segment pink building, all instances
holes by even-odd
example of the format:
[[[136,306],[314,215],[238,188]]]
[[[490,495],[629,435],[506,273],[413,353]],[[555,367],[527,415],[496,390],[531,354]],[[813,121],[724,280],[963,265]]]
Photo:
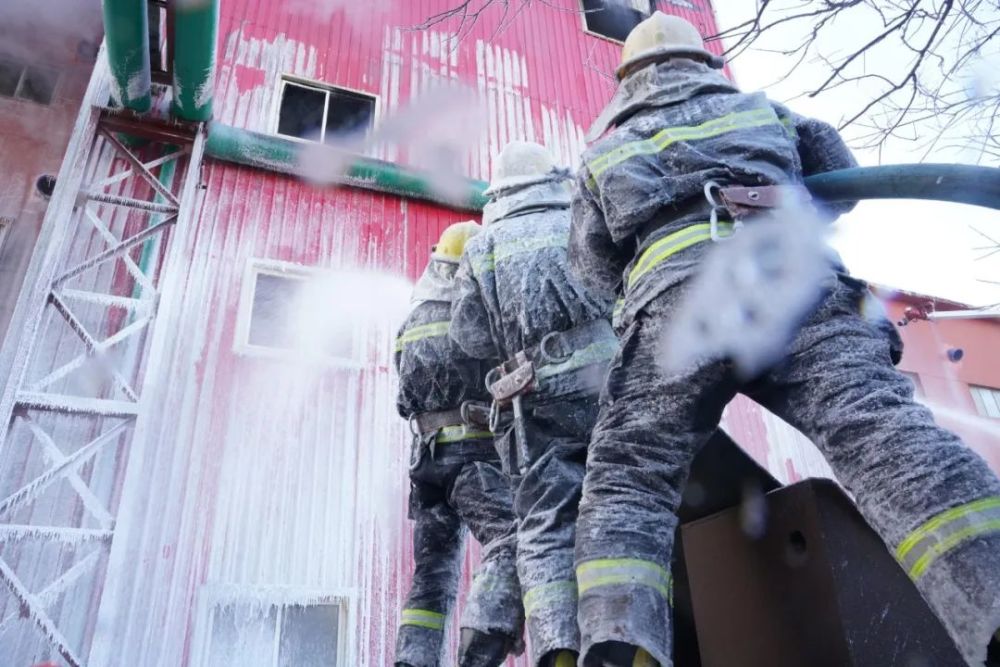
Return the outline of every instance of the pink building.
[[[291,176],[216,159],[201,127],[103,111],[113,84],[102,54],[75,120],[51,121],[53,136],[69,136],[68,147],[30,265],[6,266],[25,287],[0,294],[0,308],[12,320],[0,356],[0,666],[19,667],[50,659],[62,665],[119,666],[323,665],[380,667],[390,664],[396,623],[412,567],[408,546],[405,425],[395,415],[390,346],[409,292],[442,228],[475,214],[364,188],[314,188]],[[474,23],[456,16],[414,31],[453,0],[378,0],[366,3],[223,1],[219,19],[213,105],[215,123],[303,142],[375,127],[441,84],[463,82],[485,102],[484,137],[466,146],[464,177],[488,179],[490,156],[511,139],[539,140],[571,166],[578,160],[586,128],[613,91],[620,36],[653,7],[683,15],[709,34],[716,30],[708,0],[564,0],[505,15],[493,5]],[[1000,466],[975,412],[996,418],[1000,368],[987,350],[995,322],[915,322],[905,329],[910,348],[903,368],[916,373],[926,396],[972,420],[968,437]],[[775,417],[741,398],[728,409],[725,426],[736,439],[784,481],[828,471],[810,443]],[[369,157],[421,167],[426,153],[404,146],[361,145]],[[169,52],[172,23],[151,0],[153,55]],[[27,110],[0,95],[4,152]],[[4,156],[15,183],[58,165],[28,165]],[[943,360],[936,336],[966,353],[958,365]],[[9,215],[18,226],[43,206],[17,205]],[[170,89],[154,88],[154,108],[165,108]],[[433,129],[442,119],[421,117],[417,127]],[[479,552],[471,545],[464,574]]]

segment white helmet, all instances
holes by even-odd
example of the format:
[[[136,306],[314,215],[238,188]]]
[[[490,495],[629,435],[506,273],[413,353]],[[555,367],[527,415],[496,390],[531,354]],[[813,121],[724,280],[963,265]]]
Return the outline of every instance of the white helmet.
[[[533,142],[513,141],[506,145],[493,161],[493,178],[485,194],[489,196],[508,189],[546,182],[561,177],[553,156],[544,146]]]
[[[702,61],[714,68],[719,69],[724,65],[723,59],[711,53],[705,49],[702,37],[696,27],[682,18],[657,11],[640,23],[627,35],[622,52],[621,64],[616,71],[617,78],[621,80],[637,65],[661,61],[674,56],[685,57]]]

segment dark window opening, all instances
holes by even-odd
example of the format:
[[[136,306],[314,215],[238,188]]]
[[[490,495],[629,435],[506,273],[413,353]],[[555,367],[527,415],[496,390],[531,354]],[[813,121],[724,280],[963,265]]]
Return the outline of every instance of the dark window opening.
[[[0,95],[8,97],[14,97],[24,68],[21,64],[4,58],[0,58]]]
[[[50,104],[53,98],[58,78],[58,74],[55,70],[27,65],[16,60],[0,56],[0,96],[22,99],[46,105]]]
[[[46,105],[50,104],[53,98],[57,79],[55,71],[32,67],[28,67],[23,77],[17,97]]]
[[[313,140],[320,140],[323,128],[324,110],[327,95],[324,91],[288,83],[284,88],[281,104],[278,132],[290,136]]]
[[[328,140],[331,136],[361,133],[371,128],[375,107],[375,99],[370,97],[346,91],[331,90],[327,104],[327,119],[326,134]]]
[[[652,14],[652,3],[648,0],[583,0],[584,15],[588,31],[595,33],[614,40],[623,42],[631,30],[640,22]]]
[[[282,89],[278,127],[279,134],[310,140],[330,143],[340,136],[363,133],[372,127],[375,109],[375,97],[340,89],[312,86],[286,80]]]

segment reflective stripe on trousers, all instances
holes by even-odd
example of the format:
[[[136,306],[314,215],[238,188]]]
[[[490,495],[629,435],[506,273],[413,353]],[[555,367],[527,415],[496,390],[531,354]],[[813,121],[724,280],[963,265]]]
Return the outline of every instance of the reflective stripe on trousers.
[[[638,585],[647,587],[656,591],[666,599],[668,603],[672,602],[672,588],[671,575],[665,568],[654,562],[630,558],[619,558],[617,559],[601,559],[584,562],[576,567],[578,589],[581,596],[595,588],[612,585]]]
[[[435,630],[443,630],[445,622],[445,614],[423,609],[403,609],[401,617],[401,625],[410,625],[427,628]]]
[[[973,538],[990,533],[1000,533],[1000,497],[989,497],[951,509],[937,515],[915,530],[900,543],[895,552],[896,557],[912,579],[920,578],[936,560],[961,544]]]
[[[427,338],[445,336],[448,334],[450,321],[440,321],[417,326],[410,329],[404,332],[395,340],[394,352],[400,352],[406,344]]]
[[[523,604],[526,618],[530,618],[537,610],[545,607],[568,608],[575,608],[577,597],[577,581],[557,581],[540,585],[530,589],[523,595]]]
[[[693,245],[711,239],[711,223],[698,223],[684,228],[659,239],[646,248],[635,263],[628,277],[626,288],[630,288],[640,279],[654,268],[675,254]],[[731,234],[733,230],[733,224],[720,222],[717,229]]]

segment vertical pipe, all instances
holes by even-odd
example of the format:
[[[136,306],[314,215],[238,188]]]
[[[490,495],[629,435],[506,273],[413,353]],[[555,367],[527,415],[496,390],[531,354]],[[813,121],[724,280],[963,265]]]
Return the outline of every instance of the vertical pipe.
[[[176,116],[189,121],[209,121],[213,111],[215,54],[219,12],[219,0],[176,0],[171,6],[174,24],[173,64],[173,96],[172,111]]]
[[[148,17],[146,2],[138,0],[103,0],[103,7],[107,56],[113,80],[112,92],[115,102],[124,107],[142,113],[151,109],[151,82]]]

